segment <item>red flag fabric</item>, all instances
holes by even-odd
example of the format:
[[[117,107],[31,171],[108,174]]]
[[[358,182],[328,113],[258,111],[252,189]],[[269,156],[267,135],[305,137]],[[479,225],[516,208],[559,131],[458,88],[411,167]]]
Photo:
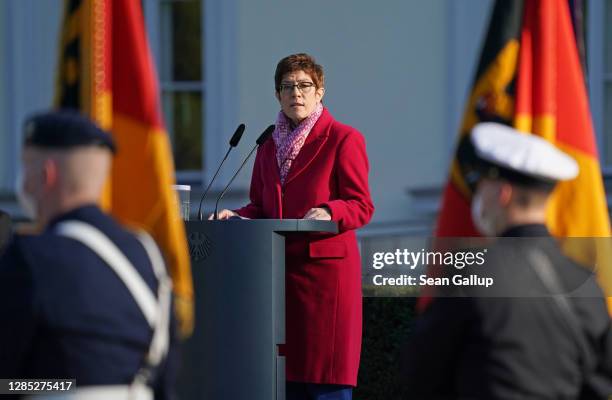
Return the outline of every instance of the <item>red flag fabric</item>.
[[[572,156],[580,165],[580,174],[576,179],[559,184],[552,195],[547,216],[547,225],[552,234],[561,237],[587,237],[604,238],[610,236],[610,222],[583,73],[573,30],[569,8],[566,0],[541,0],[509,1],[498,0],[495,6],[477,75],[466,109],[459,139],[465,141],[476,122],[491,120],[506,123],[520,130],[541,136]],[[470,215],[471,194],[456,160],[452,164],[450,178],[445,190],[436,230],[436,236],[477,236]],[[608,295],[612,292],[612,270],[609,266],[610,254],[607,243],[603,239],[593,241],[590,250],[566,248],[570,255],[589,265],[597,265],[598,280]]]
[[[175,299],[181,332],[186,337],[193,330],[193,287],[185,229],[181,219],[172,185],[175,181],[173,160],[170,143],[164,125],[160,105],[158,81],[148,45],[140,1],[112,0],[67,0],[66,5],[58,77],[58,93],[56,102],[58,106],[76,108],[87,114],[105,128],[111,130],[119,149],[113,163],[113,168],[103,205],[125,225],[148,230],[161,248],[173,279]]]

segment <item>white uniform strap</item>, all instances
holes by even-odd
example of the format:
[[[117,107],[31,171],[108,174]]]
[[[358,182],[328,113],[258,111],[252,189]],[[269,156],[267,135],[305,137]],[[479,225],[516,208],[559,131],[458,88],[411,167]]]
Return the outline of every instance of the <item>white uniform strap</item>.
[[[153,330],[153,336],[146,360],[147,364],[137,375],[135,380],[142,380],[147,378],[147,369],[156,367],[167,353],[169,345],[169,328],[171,300],[171,282],[167,274],[161,253],[151,237],[142,231],[136,235],[143,246],[151,262],[154,273],[158,280],[158,300],[144,280],[129,260],[107,236],[97,228],[85,222],[72,220],[59,223],[55,229],[57,234],[77,240],[89,248],[101,258],[117,275],[124,283],[132,295]]]
[[[169,345],[170,318],[171,312],[172,286],[171,280],[167,274],[165,265],[159,249],[152,238],[144,232],[140,232],[137,236],[147,253],[152,264],[154,272],[158,280],[159,316],[147,358],[149,365],[156,366],[160,363],[163,357],[167,354]]]
[[[111,240],[98,229],[89,224],[79,221],[67,221],[59,223],[55,230],[57,234],[77,240],[93,251],[114,271],[127,287],[143,313],[150,326],[155,327],[157,323],[159,316],[157,301],[153,293],[144,280],[126,257]]]

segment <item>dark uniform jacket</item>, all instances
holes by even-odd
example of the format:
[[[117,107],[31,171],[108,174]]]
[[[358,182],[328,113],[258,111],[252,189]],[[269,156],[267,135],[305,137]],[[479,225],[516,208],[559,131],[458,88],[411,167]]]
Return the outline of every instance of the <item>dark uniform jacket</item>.
[[[157,282],[149,259],[138,239],[95,206],[86,206],[72,211],[55,219],[40,236],[15,236],[0,262],[0,378],[75,378],[77,386],[117,384],[130,384],[142,364],[150,344],[152,332],[142,312],[123,282],[99,257],[81,243],[55,234],[53,230],[57,223],[67,220],[79,220],[97,227],[123,252],[153,291],[157,294]],[[174,373],[173,362],[165,361],[158,369],[154,382],[155,398],[168,398]],[[172,340],[168,360],[173,359]]]
[[[547,290],[530,265],[527,256],[530,249],[537,248],[545,253],[556,270],[565,289],[570,292],[578,290],[580,295],[568,297],[577,315],[591,352],[597,363],[594,375],[601,388],[612,384],[612,335],[611,322],[601,290],[597,285],[592,273],[564,256],[543,225],[526,225],[510,229],[504,236],[533,238],[489,247],[483,272],[494,277],[494,290],[487,293],[481,288],[470,289],[460,294],[476,297],[437,297],[430,305],[416,323],[413,335],[404,350],[402,375],[406,390],[415,399],[461,398],[470,399],[577,399],[583,387],[580,351],[557,306],[550,297],[543,295]],[[612,395],[612,386],[607,386],[606,390]],[[581,398],[590,398],[584,392]]]

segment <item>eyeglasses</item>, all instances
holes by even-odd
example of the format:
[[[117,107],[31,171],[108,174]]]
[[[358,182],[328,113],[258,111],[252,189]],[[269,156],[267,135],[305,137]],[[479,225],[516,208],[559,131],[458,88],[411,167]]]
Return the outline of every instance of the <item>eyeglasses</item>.
[[[298,82],[294,84],[284,83],[279,84],[279,91],[284,94],[288,94],[292,93],[294,88],[298,89],[300,93],[305,94],[310,93],[315,85],[313,82]]]

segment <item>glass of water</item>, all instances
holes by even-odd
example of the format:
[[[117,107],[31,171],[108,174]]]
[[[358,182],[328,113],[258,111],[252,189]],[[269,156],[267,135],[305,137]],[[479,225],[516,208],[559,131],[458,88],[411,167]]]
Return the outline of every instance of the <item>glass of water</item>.
[[[191,189],[190,185],[172,185],[173,189],[176,191],[178,199],[179,213],[181,217],[184,221],[188,221],[190,214],[190,193]]]

